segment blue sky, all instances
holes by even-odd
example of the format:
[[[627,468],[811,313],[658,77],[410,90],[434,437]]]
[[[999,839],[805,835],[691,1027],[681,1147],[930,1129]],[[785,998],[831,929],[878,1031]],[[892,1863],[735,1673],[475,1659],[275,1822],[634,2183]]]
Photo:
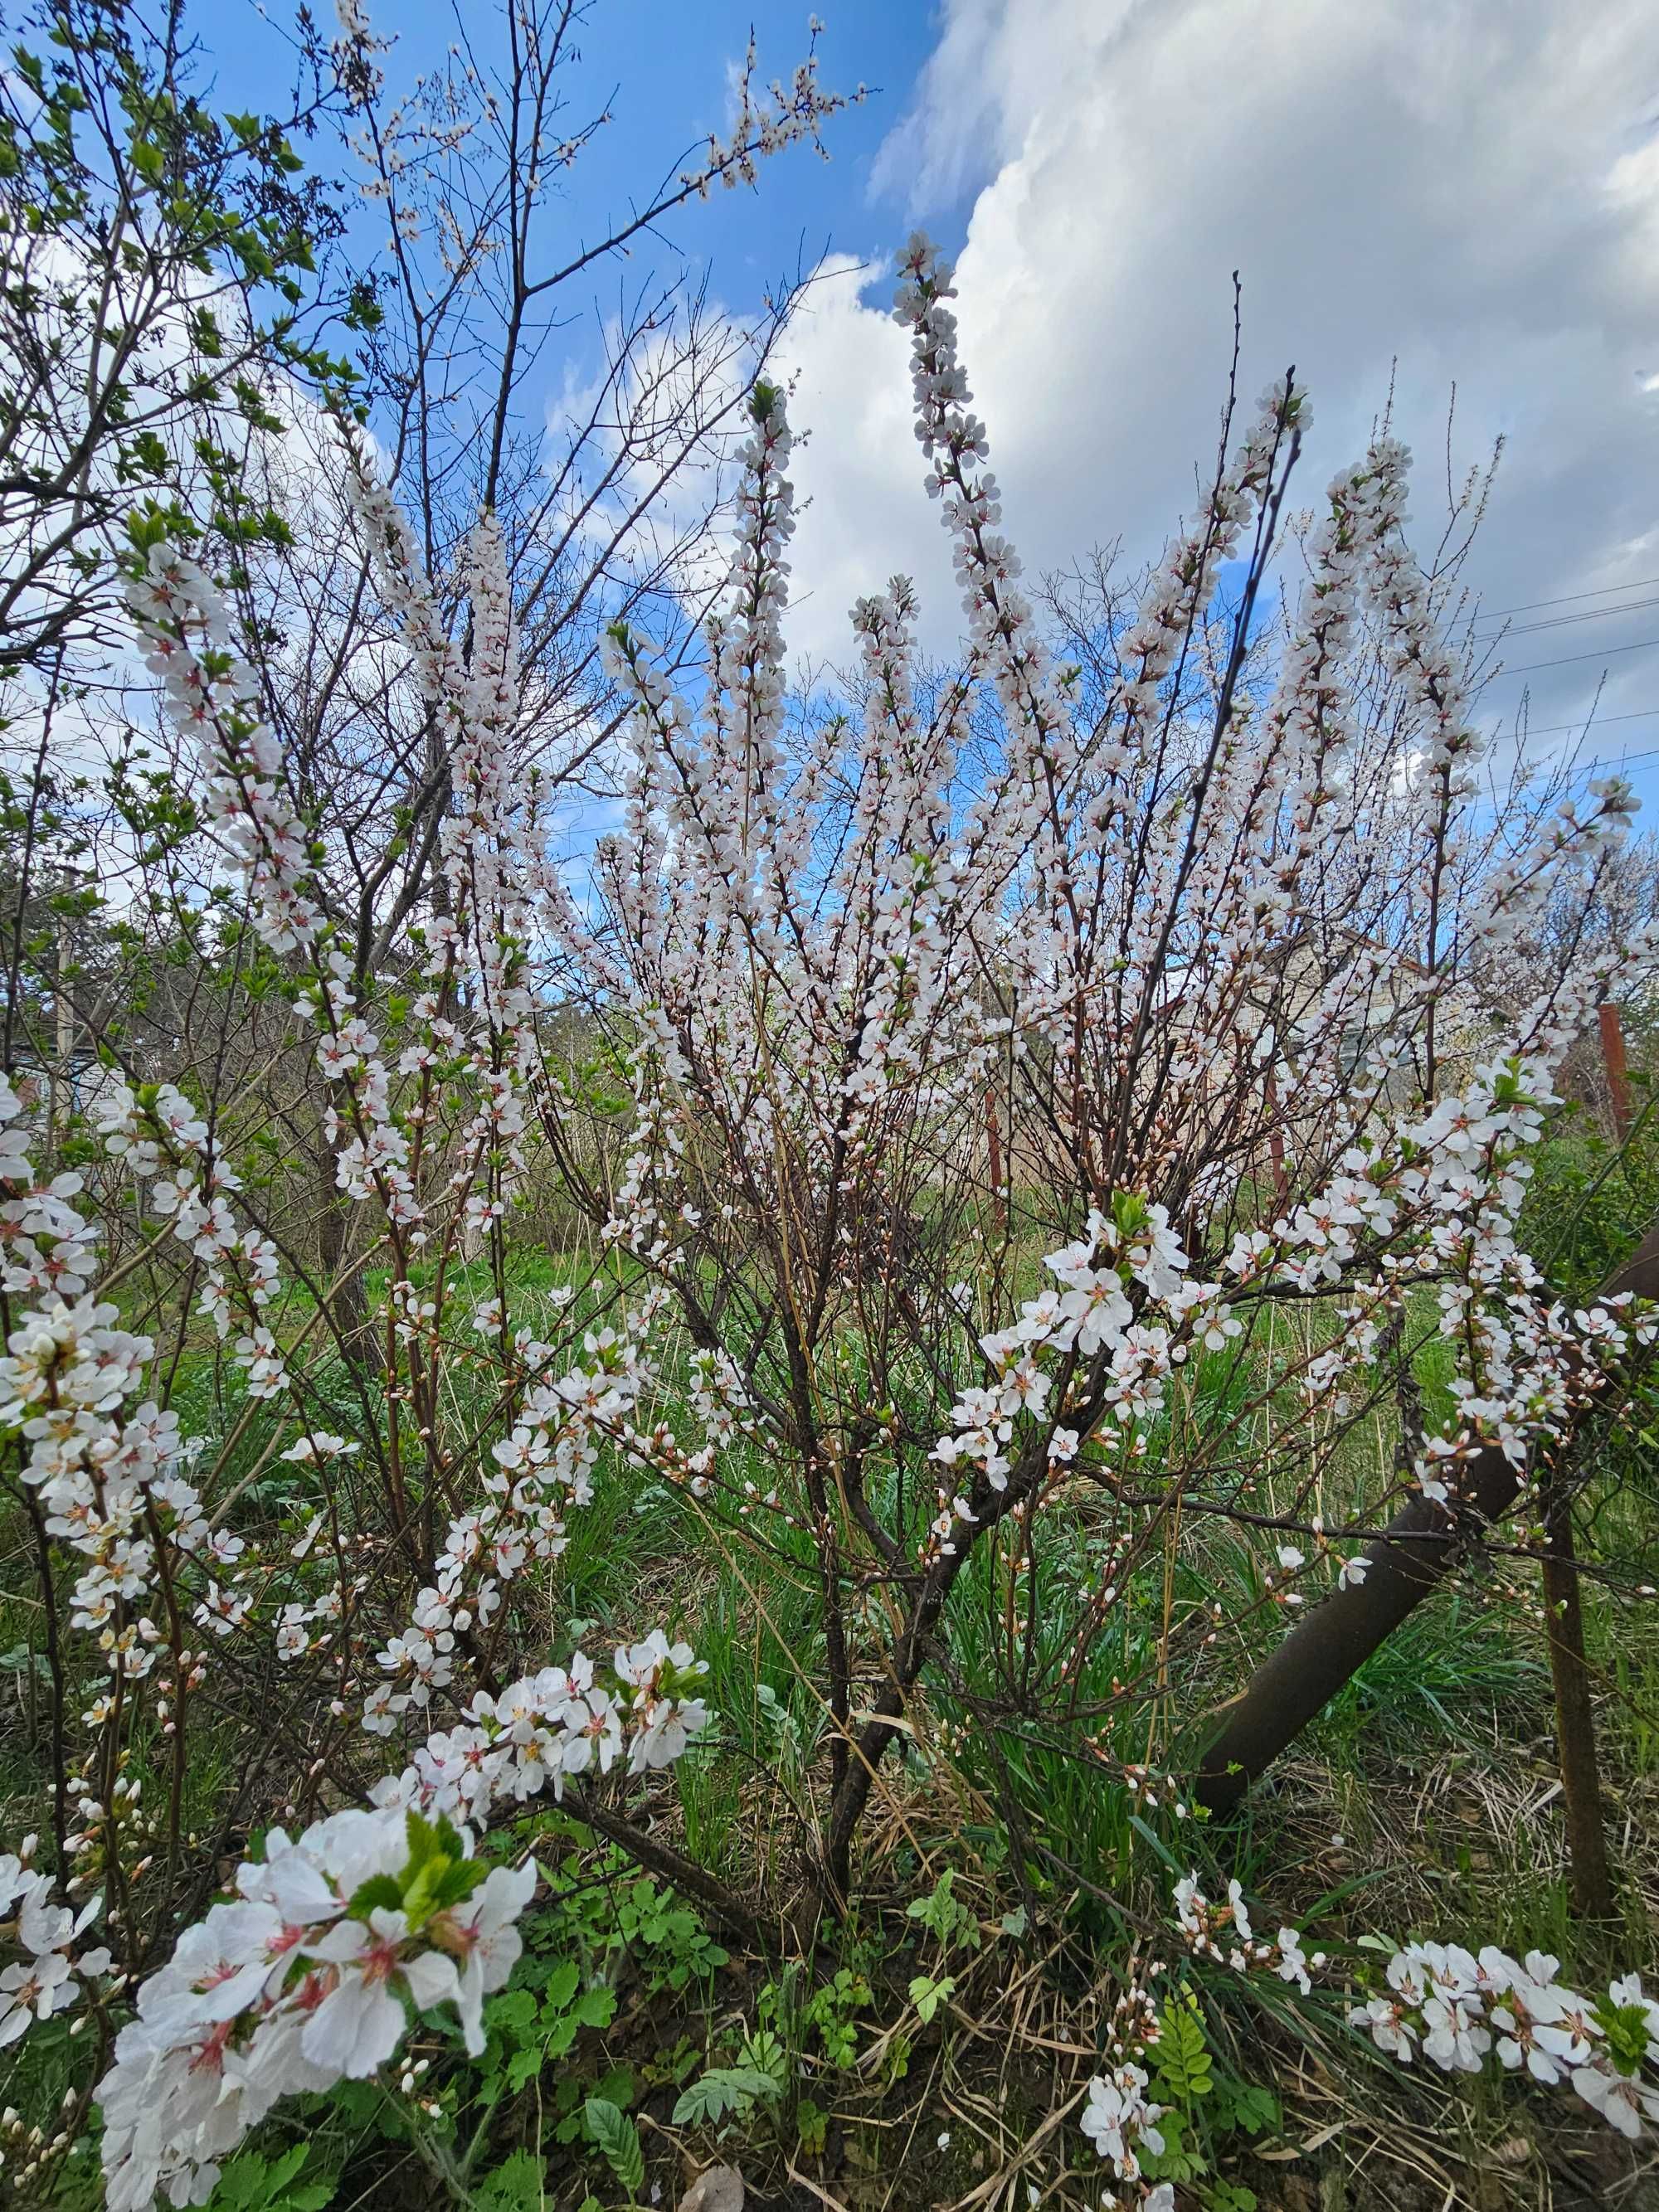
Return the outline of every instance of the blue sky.
[[[918,71],[937,41],[938,16],[929,0],[821,0],[820,80],[827,88],[850,93],[860,81],[871,88],[867,101],[836,118],[826,136],[830,161],[799,149],[766,166],[760,189],[718,193],[676,222],[676,242],[714,269],[720,295],[739,312],[758,304],[769,280],[802,259],[811,268],[826,250],[870,258],[890,252],[907,231],[906,210],[896,191],[872,189],[876,155],[910,106]],[[591,240],[646,186],[670,173],[711,131],[726,132],[729,71],[743,57],[752,23],[757,31],[760,79],[786,76],[807,48],[811,6],[778,5],[778,0],[597,0],[569,77],[572,121],[611,103],[615,120],[592,143],[571,175],[568,202],[571,236]],[[266,104],[282,0],[262,11],[250,0],[219,0],[198,17],[225,106]],[[456,9],[446,0],[368,0],[374,31],[398,42],[385,67],[393,88],[430,62],[455,35]],[[941,239],[960,231],[964,192],[937,210]],[[331,0],[313,0],[319,20],[332,27]]]
[[[923,0],[857,0],[823,6],[826,30],[819,42],[821,80],[828,88],[849,91],[861,80],[874,88],[866,104],[836,118],[827,135],[830,162],[800,149],[767,165],[759,190],[717,194],[682,228],[686,242],[713,262],[722,295],[740,307],[754,302],[769,276],[804,254],[809,266],[827,249],[866,256],[889,251],[902,233],[904,210],[871,193],[871,170],[882,142],[907,110],[917,70],[934,42],[933,9]],[[575,189],[582,212],[619,209],[639,184],[646,149],[665,161],[726,124],[726,67],[742,56],[751,21],[757,21],[762,77],[783,74],[805,49],[809,7],[733,4],[728,0],[615,0],[596,17],[586,76],[597,89],[621,79],[616,120],[583,162]]]

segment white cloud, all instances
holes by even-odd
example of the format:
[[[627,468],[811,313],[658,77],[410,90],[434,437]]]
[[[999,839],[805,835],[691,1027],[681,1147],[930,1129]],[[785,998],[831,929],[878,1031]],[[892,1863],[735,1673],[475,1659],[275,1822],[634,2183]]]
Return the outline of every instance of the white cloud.
[[[1500,432],[1509,444],[1471,576],[1494,609],[1659,574],[1659,146],[1649,121],[1659,87],[1659,15],[1647,0],[1370,0],[1358,7],[1318,0],[945,0],[940,42],[878,166],[878,188],[924,221],[974,192],[957,275],[963,349],[1006,496],[1006,524],[1035,572],[1120,537],[1130,562],[1155,556],[1212,450],[1231,337],[1231,270],[1244,282],[1246,400],[1291,361],[1312,392],[1316,423],[1300,496],[1313,504],[1334,466],[1361,447],[1395,372],[1396,423],[1419,453],[1417,544],[1431,549],[1445,511],[1445,404],[1455,383],[1459,461],[1478,460]],[[845,654],[845,608],[899,566],[919,574],[934,641],[954,636],[955,599],[909,423],[905,336],[884,314],[890,284],[837,264],[793,336],[800,385],[793,420],[813,432],[798,474],[812,502],[797,541],[803,608],[793,635],[812,650]],[[1516,667],[1659,634],[1658,611],[1513,639],[1504,656]],[[1586,700],[1599,670],[1595,659],[1534,676],[1534,721],[1561,723]],[[1606,712],[1659,705],[1659,651],[1613,655]],[[1659,720],[1609,729],[1610,744],[1659,744]],[[1492,687],[1493,705],[1516,702],[1522,678]]]

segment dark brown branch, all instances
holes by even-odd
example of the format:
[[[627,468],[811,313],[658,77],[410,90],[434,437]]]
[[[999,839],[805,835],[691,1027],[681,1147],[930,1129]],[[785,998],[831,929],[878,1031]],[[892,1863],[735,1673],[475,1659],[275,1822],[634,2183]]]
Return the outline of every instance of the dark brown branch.
[[[659,1875],[707,1908],[717,1923],[763,1948],[768,1948],[767,1923],[757,1911],[708,1871],[672,1845],[623,1818],[593,1803],[589,1797],[572,1792],[566,1801],[574,1816],[621,1848],[646,1869]]]

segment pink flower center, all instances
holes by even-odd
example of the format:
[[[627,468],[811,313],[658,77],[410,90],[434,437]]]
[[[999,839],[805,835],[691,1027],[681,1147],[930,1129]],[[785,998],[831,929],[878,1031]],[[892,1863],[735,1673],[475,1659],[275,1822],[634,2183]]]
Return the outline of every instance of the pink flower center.
[[[360,1956],[359,1963],[366,1981],[374,1984],[387,1981],[401,1962],[401,1943],[395,1940],[381,1938],[372,1942]]]
[[[224,2056],[234,2027],[234,2020],[214,2025],[191,2058],[189,2068],[191,2072],[210,2071],[216,2073],[222,2072]]]

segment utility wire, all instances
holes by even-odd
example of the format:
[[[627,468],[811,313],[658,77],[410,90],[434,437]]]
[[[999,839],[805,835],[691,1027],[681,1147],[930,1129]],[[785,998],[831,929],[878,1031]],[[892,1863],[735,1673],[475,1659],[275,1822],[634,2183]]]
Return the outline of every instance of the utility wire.
[[[1626,613],[1644,611],[1659,605],[1659,599],[1650,598],[1618,605],[1610,605],[1568,615],[1549,617],[1537,623],[1511,626],[1492,634],[1475,635],[1473,641],[1481,644],[1495,643],[1502,637],[1523,635],[1553,628],[1574,625],[1614,618]]]
[[[1647,589],[1659,587],[1659,576],[1650,579],[1637,580],[1622,586],[1607,585],[1591,590],[1534,603],[1528,603],[1495,611],[1484,611],[1478,619],[1499,619],[1507,615],[1526,611],[1534,611],[1540,608],[1567,604],[1585,599],[1604,597],[1607,592],[1621,590]]]
[[[1638,719],[1652,719],[1659,715],[1659,708],[1647,710],[1638,710],[1607,715],[1597,714],[1583,718],[1572,724],[1554,726],[1529,726],[1522,734],[1528,737],[1565,733],[1583,728],[1587,732],[1592,726],[1598,729],[1607,725]],[[1501,734],[1501,727],[1493,736]]]
[[[1565,773],[1570,780],[1602,769],[1617,774],[1628,767],[1659,757],[1659,747],[1627,756],[1616,759],[1601,759],[1577,764]]]
[[[1594,652],[1559,657],[1540,663],[1524,664],[1518,667],[1504,669],[1495,672],[1504,677],[1526,673],[1587,660],[1603,660],[1616,654],[1652,648],[1659,644],[1659,637]]]

